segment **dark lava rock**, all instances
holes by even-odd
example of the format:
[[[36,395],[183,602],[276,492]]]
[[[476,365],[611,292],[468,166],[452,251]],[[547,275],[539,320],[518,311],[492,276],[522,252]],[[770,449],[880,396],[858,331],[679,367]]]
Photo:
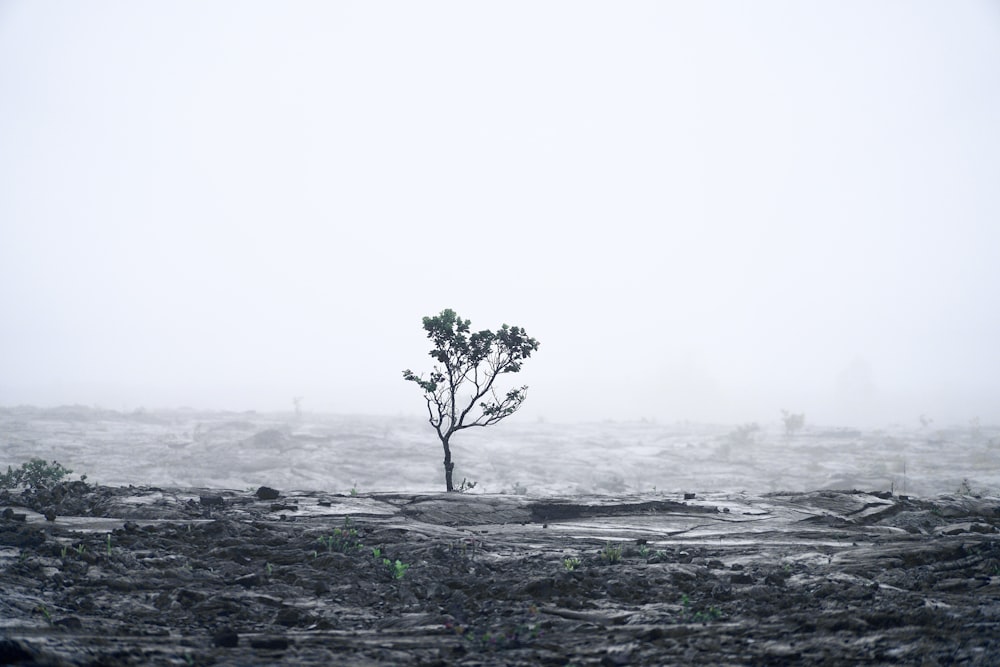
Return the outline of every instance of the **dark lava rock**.
[[[11,521],[26,521],[27,516],[23,513],[16,513],[10,508],[6,508],[0,515],[3,519]]]
[[[22,548],[36,548],[45,542],[45,536],[39,531],[27,526],[12,525],[0,528],[0,545]]]
[[[261,500],[272,500],[277,499],[280,495],[279,491],[275,489],[264,486],[260,486],[256,492],[256,497]]]
[[[54,625],[70,630],[80,630],[83,628],[83,624],[80,618],[73,616],[68,616],[54,621]]]
[[[753,579],[751,575],[746,573],[738,573],[730,576],[730,584],[753,584]]]
[[[280,636],[271,636],[269,637],[261,637],[250,639],[250,646],[256,649],[271,650],[285,650],[289,647],[290,643],[286,637]]]
[[[12,664],[34,662],[38,655],[28,646],[19,641],[6,639],[0,639],[0,664]]]
[[[294,607],[288,606],[280,609],[275,618],[275,623],[289,627],[294,627],[303,623],[305,616],[302,612]]]
[[[218,647],[231,648],[238,646],[239,642],[239,636],[237,632],[230,627],[222,627],[214,633],[213,638],[214,645]]]
[[[254,587],[260,585],[261,581],[261,577],[256,573],[246,574],[235,579],[232,583],[247,587]]]
[[[225,503],[224,498],[220,495],[200,495],[200,501],[203,506],[210,507],[223,507]]]
[[[44,516],[46,520],[50,522],[55,521],[56,517],[55,511],[51,507],[45,511]]]

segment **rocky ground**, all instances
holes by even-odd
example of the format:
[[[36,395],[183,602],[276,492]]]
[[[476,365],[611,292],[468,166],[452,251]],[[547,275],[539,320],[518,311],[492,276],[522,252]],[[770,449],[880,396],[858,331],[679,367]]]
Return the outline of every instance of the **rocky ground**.
[[[284,493],[101,487],[73,481],[47,490],[0,494],[0,664],[88,665],[329,664],[357,665],[1000,664],[1000,499],[950,495],[925,499],[847,491],[762,495],[710,494],[535,498],[517,495]]]

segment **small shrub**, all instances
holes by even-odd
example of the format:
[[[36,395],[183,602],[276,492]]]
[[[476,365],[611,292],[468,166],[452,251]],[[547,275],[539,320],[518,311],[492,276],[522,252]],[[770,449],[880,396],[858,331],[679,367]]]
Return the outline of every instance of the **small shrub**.
[[[970,496],[978,496],[973,490],[971,486],[970,482],[968,478],[964,478],[956,491],[957,495]]]
[[[785,410],[781,410],[786,435],[790,436],[803,429],[805,425],[805,417],[804,413],[793,414]]]
[[[739,446],[750,446],[755,444],[755,436],[760,430],[760,426],[756,423],[746,423],[739,426],[727,436],[730,443]]]
[[[8,466],[7,472],[0,476],[0,488],[11,489],[21,487],[33,489],[38,488],[46,488],[57,483],[73,471],[64,467],[55,460],[50,464],[43,460],[36,458],[29,461],[16,470]]]

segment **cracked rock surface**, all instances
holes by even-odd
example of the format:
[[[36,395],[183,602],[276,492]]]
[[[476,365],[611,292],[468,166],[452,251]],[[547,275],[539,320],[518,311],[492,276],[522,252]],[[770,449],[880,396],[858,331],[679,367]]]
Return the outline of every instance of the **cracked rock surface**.
[[[952,495],[920,499],[854,491],[771,494],[661,494],[532,498],[512,495],[264,493],[213,489],[109,488],[74,482],[39,491],[0,494],[0,664],[95,665],[160,665],[335,664],[350,665],[969,664],[996,664],[1000,653],[1000,499]]]

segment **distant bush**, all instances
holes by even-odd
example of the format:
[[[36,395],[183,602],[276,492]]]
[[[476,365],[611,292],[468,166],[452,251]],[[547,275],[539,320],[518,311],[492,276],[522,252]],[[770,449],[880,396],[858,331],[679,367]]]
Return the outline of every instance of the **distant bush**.
[[[740,446],[749,446],[755,444],[755,434],[759,432],[761,428],[757,423],[746,423],[739,426],[727,435],[728,439],[732,444]]]
[[[805,417],[804,413],[793,414],[785,410],[781,410],[786,435],[790,436],[803,429],[805,425]]]
[[[42,459],[35,458],[15,470],[9,466],[7,472],[0,476],[0,488],[11,489],[20,487],[31,488],[48,487],[58,482],[73,471],[64,467],[56,461],[49,463]]]

